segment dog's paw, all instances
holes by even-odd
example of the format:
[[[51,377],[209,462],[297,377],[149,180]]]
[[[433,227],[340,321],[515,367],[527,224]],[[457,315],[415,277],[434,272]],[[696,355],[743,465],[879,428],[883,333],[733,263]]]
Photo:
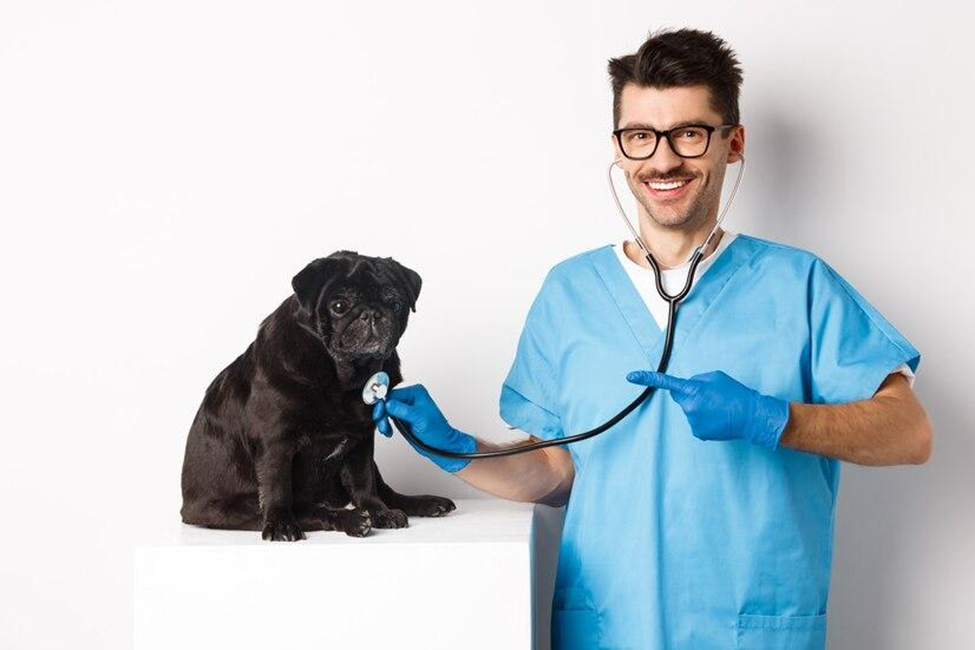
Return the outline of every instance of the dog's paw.
[[[457,508],[452,500],[448,498],[430,495],[423,495],[415,497],[408,514],[412,516],[437,517],[443,516]]]
[[[371,532],[372,522],[368,511],[361,509],[352,509],[344,512],[339,520],[340,527],[347,535],[355,537],[362,537],[366,536]]]
[[[295,541],[305,539],[305,535],[298,524],[293,514],[290,510],[279,510],[269,512],[265,518],[264,527],[262,534],[263,540],[276,541]]]
[[[369,510],[369,514],[375,528],[403,528],[408,527],[408,518],[406,513],[398,509],[389,508],[381,510]]]

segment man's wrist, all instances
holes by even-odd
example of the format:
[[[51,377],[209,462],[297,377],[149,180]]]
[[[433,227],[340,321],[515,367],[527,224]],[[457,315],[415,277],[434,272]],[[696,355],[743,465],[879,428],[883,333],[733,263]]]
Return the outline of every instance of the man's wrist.
[[[477,448],[477,443],[474,437],[454,428],[451,437],[450,451],[461,453],[475,453]],[[455,473],[465,468],[474,459],[466,458],[454,458],[431,453],[431,458],[436,464],[449,473]]]
[[[748,439],[753,443],[771,450],[776,450],[790,419],[790,406],[788,401],[766,395],[758,394],[756,403],[748,429]]]

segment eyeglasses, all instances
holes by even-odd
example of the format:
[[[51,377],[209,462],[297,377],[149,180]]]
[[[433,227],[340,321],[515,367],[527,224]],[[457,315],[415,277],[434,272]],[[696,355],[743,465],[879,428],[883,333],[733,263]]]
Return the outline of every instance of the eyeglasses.
[[[726,129],[738,124],[724,124],[716,126],[701,124],[692,124],[680,126],[664,131],[643,127],[617,129],[612,132],[616,138],[621,150],[626,157],[633,160],[644,160],[653,156],[661,139],[667,138],[672,151],[682,158],[698,158],[707,152],[712,132],[719,128]]]

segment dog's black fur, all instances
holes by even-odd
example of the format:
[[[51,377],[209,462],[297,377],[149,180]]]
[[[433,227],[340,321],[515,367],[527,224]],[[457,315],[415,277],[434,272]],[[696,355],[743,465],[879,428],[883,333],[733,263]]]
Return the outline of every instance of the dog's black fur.
[[[309,264],[291,281],[294,293],[261,323],[255,341],[213,380],[197,413],[188,436],[182,474],[183,522],[211,528],[262,530],[264,540],[304,539],[304,530],[339,530],[353,536],[366,536],[372,528],[398,528],[407,526],[409,516],[442,516],[456,508],[451,499],[429,495],[399,495],[384,482],[373,459],[374,429],[370,407],[362,402],[362,389],[369,376],[382,369],[390,375],[390,388],[402,381],[396,346],[407,325],[410,308],[414,311],[421,284],[421,276],[392,259],[363,256],[351,251],[339,251]]]

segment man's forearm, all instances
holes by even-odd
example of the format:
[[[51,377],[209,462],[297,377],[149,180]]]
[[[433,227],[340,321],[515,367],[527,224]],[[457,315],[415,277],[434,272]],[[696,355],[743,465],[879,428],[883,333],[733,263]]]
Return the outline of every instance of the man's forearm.
[[[492,458],[474,459],[466,467],[454,474],[477,489],[510,500],[523,502],[542,503],[554,506],[563,505],[566,494],[571,485],[571,480],[551,462],[544,449],[537,449],[529,452]],[[477,439],[477,452],[496,450],[503,447]],[[525,444],[529,441],[518,443],[507,443],[504,447],[514,444]]]
[[[932,433],[926,413],[907,384],[906,379],[899,373],[888,377],[875,396],[869,399],[840,404],[817,405],[798,403],[789,403],[789,421],[779,441],[780,445],[864,465],[922,464],[930,457]]]

